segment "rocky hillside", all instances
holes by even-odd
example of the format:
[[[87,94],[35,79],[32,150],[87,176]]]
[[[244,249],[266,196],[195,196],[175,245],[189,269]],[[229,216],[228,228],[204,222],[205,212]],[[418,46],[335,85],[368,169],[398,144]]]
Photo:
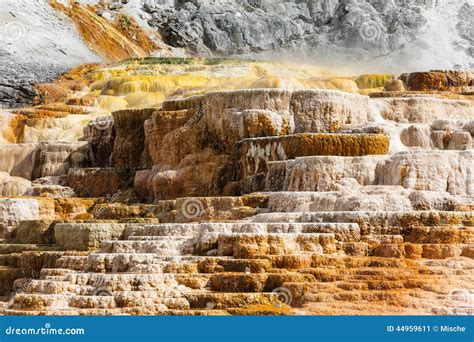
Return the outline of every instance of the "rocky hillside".
[[[64,72],[78,64],[99,61],[99,57],[89,50],[87,46],[80,38],[72,23],[62,17],[44,1],[14,0],[4,0],[0,10],[0,35],[2,43],[0,47],[0,107],[9,107],[28,102],[36,95],[30,84],[49,81],[55,78],[59,73]]]
[[[473,17],[473,1],[442,1],[438,0],[390,1],[368,0],[364,1],[348,0],[325,0],[319,1],[283,0],[195,1],[168,0],[164,1],[146,1],[144,9],[150,16],[149,24],[157,29],[168,44],[185,48],[192,53],[226,55],[262,55],[280,58],[303,57],[313,62],[341,65],[350,62],[352,66],[374,69],[383,66],[387,72],[411,69],[452,68],[456,65],[467,69],[474,65],[474,51],[472,47]]]
[[[16,107],[34,101],[39,95],[33,84],[49,82],[59,75],[80,64],[99,62],[117,61],[128,58],[144,57],[152,54],[159,55],[179,55],[179,53],[163,45],[153,32],[143,28],[135,19],[136,7],[140,8],[141,4],[132,2],[126,7],[116,5],[112,2],[105,3],[94,1],[89,5],[89,1],[75,2],[41,0],[35,1],[19,0],[7,0],[2,2],[0,32],[1,41],[6,43],[0,46],[0,108]]]

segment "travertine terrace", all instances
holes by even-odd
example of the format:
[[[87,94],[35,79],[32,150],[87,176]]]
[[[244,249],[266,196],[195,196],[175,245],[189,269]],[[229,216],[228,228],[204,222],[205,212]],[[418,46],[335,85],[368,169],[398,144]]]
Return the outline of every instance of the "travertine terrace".
[[[315,67],[233,60],[148,58],[123,62],[108,67],[88,66],[76,70],[52,84],[42,85],[42,105],[5,111],[1,118],[0,173],[0,219],[4,237],[0,246],[2,313],[20,315],[223,315],[444,314],[473,314],[474,242],[474,117],[473,74],[466,71],[436,71],[400,75],[367,75],[343,78]]]

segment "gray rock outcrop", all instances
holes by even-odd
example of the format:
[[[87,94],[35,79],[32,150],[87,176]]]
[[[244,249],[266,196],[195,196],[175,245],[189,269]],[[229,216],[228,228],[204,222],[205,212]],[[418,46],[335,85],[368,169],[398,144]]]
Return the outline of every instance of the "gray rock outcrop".
[[[152,0],[144,2],[143,10],[149,14],[149,24],[158,30],[167,44],[185,48],[192,53],[202,55],[258,55],[263,53],[267,57],[273,57],[276,52],[280,58],[282,53],[300,57],[304,56],[313,61],[317,57],[318,62],[353,62],[373,60],[378,63],[380,59],[396,63],[398,58],[415,62],[413,51],[437,48],[434,43],[426,40],[425,34],[441,29],[438,20],[446,5],[455,18],[452,27],[445,27],[446,35],[450,29],[458,32],[450,40],[453,46],[445,47],[454,50],[456,43],[461,54],[466,53],[463,67],[473,66],[472,45],[469,33],[474,21],[469,14],[472,9],[468,3],[460,4],[435,0],[397,1],[363,0],[323,0],[319,1],[307,0],[244,0],[232,1],[228,0],[216,1],[177,0],[157,1]],[[459,60],[448,61],[456,64]]]

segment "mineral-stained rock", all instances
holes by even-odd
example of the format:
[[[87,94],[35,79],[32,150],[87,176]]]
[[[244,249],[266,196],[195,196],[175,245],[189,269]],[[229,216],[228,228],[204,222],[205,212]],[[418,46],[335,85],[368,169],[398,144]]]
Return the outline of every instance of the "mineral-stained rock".
[[[48,220],[34,220],[30,221],[24,220],[20,222],[17,228],[15,237],[15,241],[19,243],[26,244],[50,244],[54,243],[53,238],[53,229],[52,225],[54,221]]]
[[[39,145],[38,168],[36,169],[37,175],[34,175],[34,178],[38,178],[48,176],[57,176],[67,174],[68,169],[72,167],[80,167],[86,165],[89,161],[90,154],[88,147],[83,143],[78,143],[74,144],[68,143],[48,143]]]
[[[474,168],[474,156],[472,151],[462,151],[458,152],[450,151],[443,152],[433,151],[420,151],[416,152],[403,152],[395,155],[378,165],[376,173],[377,183],[387,185],[400,185],[411,189],[444,192],[448,192],[453,195],[470,195],[474,194],[472,174],[471,170]]]
[[[474,108],[470,101],[462,100],[448,100],[425,97],[410,97],[408,98],[390,98],[375,100],[379,107],[381,116],[385,119],[399,122],[422,123],[430,123],[436,120],[442,119],[461,120],[470,120],[474,114]]]
[[[102,241],[108,240],[117,239],[122,235],[125,225],[113,223],[78,223],[74,224],[70,223],[59,223],[54,226],[54,236],[57,244],[64,248],[72,250],[84,250],[95,249],[99,247]]]
[[[31,180],[35,171],[35,165],[37,149],[37,144],[2,144],[0,147],[0,171],[8,173],[12,176],[25,178]]]
[[[198,120],[197,111],[190,109],[191,110],[171,111],[166,111],[154,112],[149,119],[145,121],[144,126],[146,141],[153,164],[159,164],[166,153],[161,147],[163,139],[168,133],[173,132],[178,129],[185,131],[190,126]],[[181,133],[177,132],[175,136],[179,135]]]
[[[400,134],[400,139],[403,144],[404,145],[410,148],[420,148],[424,150],[431,150],[435,149],[446,150],[467,150],[471,148],[472,144],[472,136],[468,130],[468,126],[462,124],[462,121],[440,120],[436,120],[431,125],[425,124],[415,124],[403,129]]]
[[[29,180],[19,177],[13,177],[8,174],[4,172],[0,172],[0,196],[10,197],[11,196],[15,197],[16,196],[20,196],[26,194],[29,187],[30,187],[31,183]]]
[[[448,80],[446,75],[442,72],[416,72],[405,75],[401,78],[407,86],[408,89],[414,91],[440,90],[445,90],[448,86]]]
[[[141,109],[137,110],[127,110],[114,112],[113,114],[116,137],[114,141],[114,158],[115,166],[122,168],[146,168],[150,163],[150,159],[147,146],[145,143],[145,137],[144,122],[151,117],[155,109]]]
[[[266,163],[272,161],[292,159],[299,157],[324,155],[325,156],[351,156],[374,155],[382,155],[387,153],[389,145],[388,137],[384,135],[330,134],[297,134],[278,137],[246,139],[239,143],[241,154],[242,169],[245,175],[266,171]]]
[[[401,132],[400,137],[401,142],[406,146],[411,147],[420,147],[424,149],[431,149],[434,144],[435,144],[432,140],[431,134],[432,132],[431,128],[427,125],[411,125],[410,127],[406,128]]]
[[[11,228],[23,220],[55,219],[54,201],[47,199],[23,198],[0,198],[0,226],[1,226],[8,231],[4,230],[4,234],[8,235]]]
[[[163,110],[197,109],[197,115],[202,118],[197,122],[198,126],[201,120],[206,130],[210,135],[209,140],[216,140],[221,144],[223,149],[231,149],[236,142],[244,138],[252,137],[252,131],[255,131],[258,135],[259,127],[274,130],[282,127],[282,123],[278,124],[279,117],[289,117],[291,92],[284,90],[263,89],[261,90],[249,90],[225,92],[219,92],[209,93],[205,95],[179,101],[168,101],[163,104]],[[255,112],[245,112],[245,110],[258,110]],[[287,121],[287,127],[291,122]],[[273,114],[272,118],[272,112],[280,114]]]
[[[424,72],[418,72],[406,74],[403,74],[400,78],[406,85],[409,90],[416,91],[439,90],[446,90],[452,87],[466,87],[470,85],[472,79],[474,79],[474,75],[470,72],[466,71],[460,71],[454,70],[442,71],[434,70],[436,71]]]
[[[152,196],[156,199],[171,199],[188,195],[204,195],[211,196],[226,193],[225,188],[231,180],[231,176],[235,173],[235,168],[233,170],[230,156],[224,154],[220,155],[211,149],[207,149],[201,153],[194,155],[190,155],[180,163],[180,167],[177,171],[173,170],[155,173],[152,178],[152,183],[146,185],[154,190]],[[228,194],[233,194],[230,189]]]
[[[355,82],[356,82],[360,90],[361,89],[367,89],[382,88],[388,83],[389,83],[395,79],[395,76],[390,74],[365,74],[358,77]]]
[[[101,197],[112,196],[120,190],[127,189],[133,185],[133,173],[131,175],[129,170],[125,169],[111,168],[96,168],[78,169],[70,168],[68,173],[67,180],[69,186],[81,197]]]
[[[409,199],[410,192],[400,187],[380,187],[372,186],[360,187],[356,189],[345,189],[342,191],[320,192],[285,192],[271,193],[268,206],[271,211],[280,212],[329,211],[353,211],[408,210],[412,210],[412,206]]]
[[[303,90],[303,91],[294,91],[291,100],[291,110],[295,117],[296,132],[333,132],[338,130],[343,124],[362,124],[368,121],[367,115],[369,111],[368,98],[360,96],[334,91],[321,91]]]
[[[113,117],[101,117],[89,123],[84,129],[84,137],[91,147],[93,155],[93,166],[104,167],[111,166],[113,161],[112,156],[115,137],[115,131]]]
[[[262,185],[239,184],[239,172],[232,165],[240,158],[235,144],[244,139],[269,136],[275,137],[291,134],[295,131],[308,132],[332,132],[347,124],[360,124],[368,122],[369,103],[367,97],[326,90],[299,91],[264,89],[209,93],[180,100],[171,100],[163,102],[163,111],[155,111],[145,123],[146,142],[153,162],[153,168],[137,172],[134,182],[135,189],[141,198],[170,199],[187,196],[214,196],[220,194],[229,195],[262,189]],[[337,151],[327,153],[342,155],[356,155],[385,152],[387,143],[385,137],[369,138],[360,138],[361,143],[345,141],[333,142],[339,147],[339,142],[345,146]],[[303,155],[326,154],[312,145]],[[281,138],[290,145],[293,138]],[[368,141],[372,139],[378,139],[377,143]],[[256,182],[261,184],[262,180]]]
[[[0,150],[0,170],[8,173],[12,176],[16,176],[31,180],[42,177],[66,174],[69,167],[80,167],[86,165],[90,162],[90,156],[88,148],[86,144],[80,142],[76,143],[49,142],[34,144],[21,144],[1,145]]]
[[[126,219],[130,219],[144,217],[154,217],[154,212],[153,207],[145,205],[128,205],[120,203],[105,203],[103,204],[97,204],[92,212],[93,216],[97,219],[115,220]]]
[[[246,204],[245,197],[205,197],[201,198],[181,198],[177,199],[176,204],[177,215],[176,218],[177,222],[191,222],[202,221],[225,220],[230,220],[241,219],[245,217],[250,216],[255,212],[255,207],[250,207],[248,201]]]
[[[395,227],[408,228],[415,223],[426,226],[441,225],[462,225],[463,223],[469,226],[474,219],[474,215],[469,212],[450,212],[422,211],[414,211],[382,212],[365,211],[361,212],[324,212],[276,213],[264,213],[253,216],[250,221],[256,223],[299,222],[357,222],[363,232],[372,227],[382,228]]]
[[[470,133],[462,131],[458,131],[453,133],[448,146],[448,149],[453,150],[467,150],[472,148],[473,144],[473,139]]]
[[[52,276],[62,276],[64,273],[64,269],[63,271],[52,269],[57,265],[56,262],[62,257],[71,257],[80,255],[80,252],[68,251],[28,251],[21,253],[19,260],[19,265],[23,271],[23,276],[26,277],[36,279],[40,278],[42,274],[46,273],[46,269],[50,269],[49,271]]]
[[[36,197],[62,198],[66,198],[76,196],[76,194],[72,188],[65,186],[57,185],[51,184],[53,185],[48,185],[32,184],[32,186],[28,188],[26,194]]]
[[[59,220],[70,220],[74,219],[78,216],[86,214],[90,212],[99,200],[95,199],[81,198],[77,198],[74,197],[70,198],[59,198],[54,200],[56,219]]]
[[[394,81],[387,83],[384,88],[386,91],[393,92],[403,92],[406,90],[404,85],[403,81],[399,80],[394,80]]]
[[[102,110],[92,113],[76,99],[67,105],[56,104],[21,110],[14,124],[4,131],[0,168],[8,182],[0,193],[19,193],[24,197],[0,198],[0,218],[5,240],[0,246],[0,294],[16,293],[0,314],[126,315],[131,314],[350,314],[465,314],[452,300],[452,289],[470,289],[472,281],[474,228],[472,126],[473,105],[462,73],[442,72],[451,91],[388,92],[369,97],[359,95],[381,90],[392,77],[385,75],[364,75],[355,82],[350,78],[318,78],[305,68],[298,71],[308,77],[278,75],[281,64],[227,61],[225,65],[239,65],[224,73],[219,60],[181,60],[176,74],[166,75],[174,60],[149,58],[118,65],[113,71],[99,70],[87,76],[95,80],[87,96],[95,97]],[[21,140],[57,137],[58,132],[70,139],[70,131],[55,130],[63,124],[69,127],[74,120],[81,121],[74,132],[88,122],[83,143],[49,142],[18,145]],[[102,119],[96,116],[107,108],[135,108],[137,98],[161,99],[169,96],[161,108],[122,110]],[[203,87],[218,89],[248,88],[249,83],[266,89],[201,92]],[[354,94],[325,90],[295,90],[314,86],[344,89]],[[43,197],[25,197],[21,185],[32,183],[26,194]],[[286,11],[307,5],[286,3]],[[346,3],[349,13],[360,4]],[[208,70],[218,71],[216,78],[207,76]],[[182,71],[192,69],[192,77],[183,76]],[[363,13],[374,13],[366,3]],[[374,7],[395,6],[379,2]],[[88,114],[83,123],[78,116]]]
[[[409,198],[415,210],[431,210],[448,211],[455,210],[455,208],[461,204],[459,200],[447,193],[431,191],[415,191],[410,194]]]
[[[330,190],[337,185],[337,181],[343,178],[355,178],[362,185],[368,185],[375,184],[375,169],[380,161],[387,158],[383,156],[349,157],[337,157],[317,156],[315,157],[304,157],[293,160],[272,162],[268,162],[268,172],[266,178],[266,190],[273,191],[326,191]]]

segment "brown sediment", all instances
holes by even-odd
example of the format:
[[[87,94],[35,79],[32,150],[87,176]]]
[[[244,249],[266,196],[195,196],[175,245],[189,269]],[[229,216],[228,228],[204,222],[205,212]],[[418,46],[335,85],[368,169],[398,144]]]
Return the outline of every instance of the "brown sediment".
[[[75,23],[77,28],[88,45],[94,51],[109,61],[117,61],[130,58],[136,58],[145,57],[153,46],[152,40],[146,38],[145,34],[140,32],[135,43],[131,40],[119,29],[105,19],[95,14],[94,9],[90,7],[85,7],[78,3],[71,1],[68,7],[55,1],[53,1],[49,4],[54,8],[68,15]],[[143,47],[136,43],[144,43]],[[131,23],[133,28],[135,23]]]

